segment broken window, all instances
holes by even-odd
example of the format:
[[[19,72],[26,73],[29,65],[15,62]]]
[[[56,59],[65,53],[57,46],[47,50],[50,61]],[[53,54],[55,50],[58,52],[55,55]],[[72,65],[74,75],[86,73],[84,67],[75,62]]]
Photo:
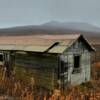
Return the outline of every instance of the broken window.
[[[79,73],[80,71],[80,60],[81,56],[79,55],[74,55],[74,64],[73,73]]]

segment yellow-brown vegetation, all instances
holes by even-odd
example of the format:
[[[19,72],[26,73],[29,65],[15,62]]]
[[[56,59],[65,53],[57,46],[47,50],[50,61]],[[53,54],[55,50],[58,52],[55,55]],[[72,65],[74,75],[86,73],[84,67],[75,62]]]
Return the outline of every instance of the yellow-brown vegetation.
[[[0,72],[1,70],[0,75],[0,100],[5,100],[7,98],[10,100],[9,98],[12,98],[12,100],[100,100],[100,76],[97,75],[98,71],[100,74],[100,62],[96,63],[95,62],[92,66],[92,77],[93,77],[90,82],[84,83],[78,86],[71,86],[67,87],[67,90],[61,91],[59,89],[55,89],[51,91],[52,90],[48,90],[41,87],[40,88],[35,86],[35,82],[33,77],[32,79],[31,77],[30,84],[28,84],[24,83],[24,81],[16,79],[16,77],[14,76],[9,77],[11,78],[4,77],[4,72],[3,74],[1,69]]]

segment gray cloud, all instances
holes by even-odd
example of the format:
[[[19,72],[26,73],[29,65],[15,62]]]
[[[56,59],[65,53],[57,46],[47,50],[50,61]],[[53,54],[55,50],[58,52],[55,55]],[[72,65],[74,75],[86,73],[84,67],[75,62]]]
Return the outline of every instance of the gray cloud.
[[[94,24],[100,25],[100,20],[99,22],[100,16],[100,0],[0,0],[0,26],[18,25],[27,24],[40,24],[51,20],[66,21],[76,21],[86,22]]]

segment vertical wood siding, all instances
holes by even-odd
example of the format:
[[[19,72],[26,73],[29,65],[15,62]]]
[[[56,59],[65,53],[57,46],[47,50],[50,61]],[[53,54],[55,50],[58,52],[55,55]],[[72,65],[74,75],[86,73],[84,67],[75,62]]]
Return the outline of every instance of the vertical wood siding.
[[[90,60],[90,53],[88,49],[85,45],[84,42],[78,40],[73,44],[75,45],[72,45],[69,49],[65,51],[63,55],[65,55],[65,61],[68,62],[68,79],[69,83],[71,83],[73,85],[79,84],[83,82],[91,80],[90,79],[91,68],[90,65],[91,67]],[[74,63],[74,54],[77,54],[81,56],[80,61],[80,65],[81,69],[79,73],[73,73]],[[67,58],[69,59],[66,59]]]

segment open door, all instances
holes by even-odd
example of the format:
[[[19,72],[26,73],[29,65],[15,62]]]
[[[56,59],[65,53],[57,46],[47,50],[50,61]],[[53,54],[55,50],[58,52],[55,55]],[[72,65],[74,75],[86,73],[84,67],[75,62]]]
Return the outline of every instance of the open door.
[[[59,60],[59,75],[58,80],[59,78],[60,82],[61,87],[60,85],[61,89],[65,90],[64,89],[67,84],[68,80],[68,63],[63,60],[65,59],[62,59],[62,56]]]

